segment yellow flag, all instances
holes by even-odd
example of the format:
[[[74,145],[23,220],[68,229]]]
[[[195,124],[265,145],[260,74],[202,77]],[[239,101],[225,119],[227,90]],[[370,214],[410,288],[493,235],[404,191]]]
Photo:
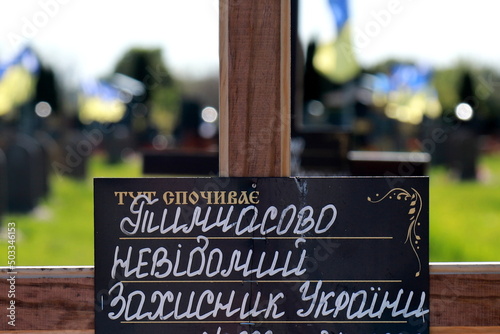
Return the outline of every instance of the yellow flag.
[[[318,46],[314,56],[313,63],[316,70],[335,83],[344,83],[355,78],[360,73],[360,67],[355,56],[352,42],[350,25],[347,22],[343,27],[335,40],[325,44]]]

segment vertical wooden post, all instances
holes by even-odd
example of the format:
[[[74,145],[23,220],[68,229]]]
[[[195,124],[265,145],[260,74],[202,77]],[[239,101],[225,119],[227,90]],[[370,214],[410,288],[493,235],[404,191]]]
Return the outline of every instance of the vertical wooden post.
[[[279,176],[288,176],[290,172],[290,107],[291,101],[290,82],[290,0],[220,0],[220,33],[220,135],[219,154],[220,176],[254,176],[258,177]]]

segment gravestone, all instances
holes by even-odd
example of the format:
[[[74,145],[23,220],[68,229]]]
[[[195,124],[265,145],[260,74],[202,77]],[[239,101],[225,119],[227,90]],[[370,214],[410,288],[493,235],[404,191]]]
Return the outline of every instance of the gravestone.
[[[108,133],[104,134],[104,139],[103,144],[107,154],[107,158],[108,162],[114,164],[123,161],[124,156],[126,152],[131,151],[134,146],[131,130],[127,125],[118,123],[114,125],[113,130]]]
[[[7,186],[7,168],[6,157],[2,149],[0,149],[0,225],[1,227],[2,218],[6,211],[7,207],[7,197],[8,193]]]
[[[50,187],[49,176],[51,172],[51,166],[52,162],[56,161],[60,156],[60,150],[59,146],[55,140],[47,132],[41,131],[37,131],[34,136],[35,139],[40,146],[42,154],[42,161],[39,166],[39,172],[44,176],[42,180],[42,196],[45,197],[50,193]]]
[[[454,131],[449,134],[448,152],[449,160],[449,166],[450,170],[455,177],[460,180],[476,180],[477,174],[479,155],[479,143],[478,136],[470,129],[463,126],[462,127]]]
[[[304,132],[300,133],[301,138],[306,142],[301,157],[301,169],[309,173],[323,173],[323,175],[346,175],[348,171],[347,156],[351,145],[350,132],[335,132]]]
[[[61,144],[62,150],[62,154],[59,161],[55,161],[52,163],[52,167],[57,176],[67,176],[78,179],[85,179],[87,172],[88,157],[94,152],[95,146],[93,142],[83,135],[81,131],[75,130],[69,130],[64,136]]]
[[[143,161],[142,170],[143,174],[162,175],[171,175],[175,174],[180,175],[201,175],[206,176],[218,174],[219,166],[218,167],[219,156],[217,152],[199,151],[167,150],[162,151],[150,150],[143,150]]]
[[[13,212],[27,212],[35,208],[39,200],[43,195],[47,176],[43,169],[44,159],[42,150],[35,139],[25,134],[18,133],[14,135],[11,142],[7,146],[5,151],[7,162],[8,209]]]
[[[423,176],[428,175],[428,168],[430,164],[431,158],[430,154],[419,152],[384,152],[362,151],[350,151],[348,155],[350,175],[355,176]]]

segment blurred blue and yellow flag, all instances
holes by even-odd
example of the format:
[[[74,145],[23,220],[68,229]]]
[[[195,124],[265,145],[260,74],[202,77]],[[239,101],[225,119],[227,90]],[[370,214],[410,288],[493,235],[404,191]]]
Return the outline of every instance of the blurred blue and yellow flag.
[[[91,122],[108,123],[115,123],[120,121],[124,117],[126,110],[125,104],[120,95],[120,91],[106,82],[101,80],[88,80],[82,83],[79,99],[79,117],[81,122],[85,124],[90,124]]]
[[[16,108],[27,102],[33,97],[36,85],[40,65],[37,57],[31,48],[25,46],[17,55],[7,62],[0,64],[0,116],[5,115],[11,112]]]
[[[349,22],[349,13],[347,0],[329,0],[329,6],[331,10],[337,32],[336,38],[329,42],[318,46],[313,61],[316,70],[332,81],[338,83],[344,83],[356,77],[360,71],[360,67],[356,59],[351,34],[351,26]]]
[[[432,79],[433,71],[429,67],[410,64],[397,64],[392,67],[389,75],[380,73],[375,76],[373,91],[374,91],[374,104],[384,108],[385,113],[387,117],[406,123],[417,125],[421,123],[425,117],[435,119],[441,115],[442,109],[436,90],[432,84]]]

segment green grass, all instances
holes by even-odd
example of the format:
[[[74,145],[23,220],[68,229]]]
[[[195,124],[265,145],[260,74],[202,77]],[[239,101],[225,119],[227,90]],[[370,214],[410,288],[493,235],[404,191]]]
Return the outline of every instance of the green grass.
[[[500,156],[496,156],[486,156],[481,159],[480,169],[484,180],[477,182],[458,182],[449,178],[445,170],[441,168],[432,169],[430,183],[430,261],[500,261]]]
[[[64,177],[52,176],[52,191],[50,197],[42,202],[38,209],[30,215],[8,215],[4,217],[2,226],[11,221],[15,222],[17,227],[16,254],[16,266],[61,265],[93,265],[93,190],[92,177],[140,177],[140,161],[136,159],[120,165],[107,165],[102,157],[94,157],[89,163],[89,179],[80,181]],[[431,170],[430,194],[430,261],[500,261],[500,156],[490,156],[482,158],[481,167],[487,176],[484,182],[459,182],[451,180],[443,168],[435,168]],[[4,230],[0,239],[0,253],[7,254],[7,243]],[[6,265],[7,261],[6,256],[0,260],[0,265]]]
[[[93,265],[93,182],[92,177],[135,177],[140,176],[140,161],[136,159],[123,164],[115,165],[106,164],[102,157],[94,157],[89,164],[89,173],[90,177],[85,180],[76,180],[71,178],[53,175],[51,179],[51,194],[31,215],[7,215],[3,220],[3,227],[9,222],[16,222],[16,266],[77,265]],[[0,242],[0,249],[7,249],[7,244],[4,236]],[[6,259],[1,260],[0,265],[6,265]]]

